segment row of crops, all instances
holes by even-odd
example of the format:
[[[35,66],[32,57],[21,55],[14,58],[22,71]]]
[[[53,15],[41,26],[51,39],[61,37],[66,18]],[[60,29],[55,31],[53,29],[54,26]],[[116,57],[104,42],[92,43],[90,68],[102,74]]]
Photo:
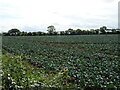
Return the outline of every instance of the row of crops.
[[[2,86],[2,58],[1,60],[2,56],[2,37],[0,35],[0,90]]]
[[[12,36],[4,36],[3,39],[3,48],[4,54],[7,52],[16,55],[22,56],[25,57],[20,60],[25,61],[27,60],[30,64],[40,68],[44,69],[46,73],[49,73],[50,71],[55,74],[59,73],[61,71],[65,72],[65,76],[68,76],[64,79],[67,84],[64,85],[71,84],[75,88],[85,88],[89,87],[102,88],[119,88],[120,86],[120,61],[119,52],[120,48],[119,45],[120,41],[119,40],[118,35],[85,35],[81,36],[77,35],[79,36]],[[54,85],[50,85],[50,87],[54,87]]]

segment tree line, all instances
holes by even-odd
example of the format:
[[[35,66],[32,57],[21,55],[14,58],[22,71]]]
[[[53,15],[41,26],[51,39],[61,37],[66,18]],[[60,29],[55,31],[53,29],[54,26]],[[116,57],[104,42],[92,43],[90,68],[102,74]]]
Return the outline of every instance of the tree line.
[[[47,29],[47,33],[39,31],[37,32],[26,32],[22,31],[22,32],[18,29],[14,28],[10,30],[7,32],[3,32],[2,35],[5,36],[40,36],[44,35],[42,36],[49,35],[85,35],[100,34],[120,34],[120,30],[118,29],[107,29],[107,27],[105,26],[103,26],[98,29],[83,30],[79,29],[74,30],[74,29],[69,28],[68,30],[62,31],[56,31],[55,27],[52,25],[50,26],[48,26]]]

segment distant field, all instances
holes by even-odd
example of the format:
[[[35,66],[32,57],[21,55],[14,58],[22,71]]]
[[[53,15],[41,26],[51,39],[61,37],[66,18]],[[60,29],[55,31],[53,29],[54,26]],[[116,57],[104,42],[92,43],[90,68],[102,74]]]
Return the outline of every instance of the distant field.
[[[2,60],[1,57],[2,59],[2,36],[0,36],[0,90],[2,87],[2,62],[1,64]]]
[[[7,87],[8,88],[11,84],[11,87],[15,87],[15,85],[19,86],[15,88],[23,88],[29,86],[27,87],[32,87],[31,85],[35,86],[44,87],[57,87],[61,88],[63,87],[76,89],[74,88],[86,88],[90,87],[95,88],[120,88],[120,58],[119,54],[120,46],[119,48],[120,40],[118,40],[118,35],[79,35],[73,36],[75,35],[72,35],[68,36],[3,36],[2,40],[3,42],[2,46],[4,58],[3,59],[3,63],[5,63],[4,60],[13,60],[12,65],[8,64],[4,65],[5,70],[4,71],[5,73],[7,69],[9,71],[3,75],[8,77],[10,73],[10,77],[13,78],[14,82],[13,84],[11,79],[10,81],[10,85],[5,85],[6,81],[5,77],[4,78],[4,85],[2,85]],[[35,84],[34,82],[30,83],[30,81],[26,84],[26,86],[23,84],[17,83],[18,81],[22,83],[24,83],[17,78],[21,78],[21,80],[26,77],[28,81],[27,76],[19,74],[22,76],[20,77],[15,77],[13,70],[17,65],[13,65],[18,63],[15,60],[22,61],[22,63],[27,61],[30,65],[37,68],[42,69],[42,73],[45,75],[47,74],[46,78],[52,77],[46,81],[47,80],[36,78],[40,77],[39,70],[33,77],[28,75],[28,76],[31,81],[34,80],[32,79],[36,80]],[[22,67],[23,66],[20,66],[21,68],[21,72],[26,72]],[[12,54],[8,56],[9,55],[7,53]],[[8,69],[8,68],[12,68],[13,69]],[[19,65],[20,63],[17,64]]]

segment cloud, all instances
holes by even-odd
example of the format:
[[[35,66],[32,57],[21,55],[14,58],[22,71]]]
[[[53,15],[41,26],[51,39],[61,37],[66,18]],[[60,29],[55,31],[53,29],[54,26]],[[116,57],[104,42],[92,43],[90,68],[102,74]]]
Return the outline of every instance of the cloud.
[[[116,1],[114,0],[100,0],[103,2],[107,2],[108,3]]]
[[[75,28],[84,28],[88,29],[93,28],[98,28],[103,25],[105,25],[112,28],[117,28],[118,21],[117,18],[118,13],[118,9],[117,4],[118,6],[118,0],[16,0],[1,0],[0,3],[0,21],[1,19],[0,26],[2,31],[4,31],[8,30],[12,28],[19,28],[26,31],[35,31],[39,30],[46,31],[47,26],[51,25],[55,25],[56,29],[59,30],[65,30],[72,27]]]

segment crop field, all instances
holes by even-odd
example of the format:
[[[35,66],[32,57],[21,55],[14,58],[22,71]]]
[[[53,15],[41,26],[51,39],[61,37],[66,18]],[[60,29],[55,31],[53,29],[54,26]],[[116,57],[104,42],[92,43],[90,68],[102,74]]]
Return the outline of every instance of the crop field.
[[[2,79],[3,89],[16,88],[14,89],[25,88],[35,88],[36,90],[39,88],[45,88],[48,90],[52,88],[58,88],[63,90],[65,88],[69,90],[70,89],[85,89],[92,88],[90,89],[111,88],[119,88],[120,90],[120,55],[119,50],[120,52],[120,46],[119,48],[120,41],[118,37],[118,35],[70,35],[66,36],[62,35],[64,36],[3,36],[2,39],[2,51],[3,55],[2,58],[3,68],[3,72]]]
[[[0,90],[2,87],[2,62],[1,64],[2,60],[1,58],[2,56],[2,37],[0,35]]]

